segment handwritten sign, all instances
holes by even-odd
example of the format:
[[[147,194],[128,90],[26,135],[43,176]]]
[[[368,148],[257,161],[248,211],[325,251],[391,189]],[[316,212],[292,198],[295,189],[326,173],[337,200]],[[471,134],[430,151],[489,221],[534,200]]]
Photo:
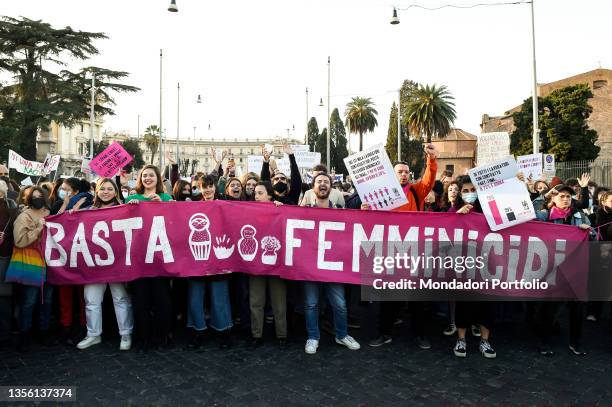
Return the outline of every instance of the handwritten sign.
[[[12,150],[9,150],[8,167],[16,170],[17,172],[31,176],[39,176],[43,175],[44,165],[39,162],[26,160],[18,154]]]
[[[118,142],[112,142],[104,151],[90,161],[89,168],[101,177],[111,177],[117,174],[119,170],[131,162],[133,158],[129,154]]]
[[[523,173],[526,178],[530,178],[535,181],[542,178],[542,154],[534,154],[519,156],[517,158],[517,163],[519,171]]]
[[[489,164],[489,163],[503,159],[509,155],[510,140],[508,132],[493,132],[491,133],[483,133],[478,136],[477,145],[477,160],[478,166]]]

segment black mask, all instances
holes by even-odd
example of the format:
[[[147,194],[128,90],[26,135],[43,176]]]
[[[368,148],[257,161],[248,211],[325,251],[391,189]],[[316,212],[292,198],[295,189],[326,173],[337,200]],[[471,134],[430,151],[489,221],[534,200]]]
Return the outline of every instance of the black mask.
[[[280,181],[273,185],[273,189],[280,194],[281,194],[287,191],[288,187],[286,183],[284,182],[280,182]]]
[[[43,198],[32,198],[31,201],[31,205],[34,209],[38,209],[37,210],[42,208],[45,206],[45,202]]]
[[[188,198],[191,198],[191,193],[184,193],[184,192],[180,194],[180,197],[182,201],[184,201]]]

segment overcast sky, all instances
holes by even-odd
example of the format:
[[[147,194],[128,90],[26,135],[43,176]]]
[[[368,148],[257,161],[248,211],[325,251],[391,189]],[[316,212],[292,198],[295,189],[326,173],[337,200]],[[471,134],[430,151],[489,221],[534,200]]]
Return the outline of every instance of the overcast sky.
[[[57,27],[68,25],[75,29],[105,32],[110,38],[96,43],[102,53],[90,62],[100,66],[130,72],[129,83],[141,87],[140,93],[117,96],[116,116],[106,118],[105,128],[136,134],[138,114],[142,128],[159,122],[159,49],[164,49],[163,76],[163,125],[170,137],[175,137],[177,126],[177,80],[181,86],[180,137],[192,137],[196,125],[198,137],[256,138],[284,135],[295,125],[297,137],[304,137],[306,121],[306,86],[310,91],[308,114],[317,118],[320,128],[326,127],[327,107],[318,107],[320,98],[327,102],[327,55],[331,56],[331,106],[342,112],[352,96],[371,97],[377,106],[379,127],[364,139],[367,146],[385,141],[391,104],[397,97],[397,90],[404,79],[446,85],[455,97],[458,118],[454,126],[478,134],[482,113],[501,114],[531,95],[532,81],[530,10],[529,4],[430,11],[413,8],[398,13],[402,24],[389,25],[393,5],[402,8],[414,3],[405,1],[325,0],[256,1],[250,0],[177,0],[179,13],[167,13],[168,0],[19,0],[3,2],[1,14],[45,20]],[[600,66],[612,68],[612,0],[535,0],[536,36],[538,83],[545,83],[594,69]],[[417,3],[432,7],[450,3],[467,5],[491,0],[460,0],[438,1],[422,0]],[[78,62],[68,67],[75,70],[86,64]],[[195,104],[198,93],[202,95],[204,104]]]

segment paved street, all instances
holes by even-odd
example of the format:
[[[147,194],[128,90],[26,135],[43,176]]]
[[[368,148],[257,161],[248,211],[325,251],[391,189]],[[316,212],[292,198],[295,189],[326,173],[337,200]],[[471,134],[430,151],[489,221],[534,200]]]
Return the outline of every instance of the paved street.
[[[303,335],[294,335],[286,350],[279,351],[272,339],[271,325],[266,327],[266,345],[255,351],[246,350],[244,339],[237,336],[232,350],[220,351],[214,341],[210,339],[200,351],[187,350],[185,332],[179,333],[174,347],[167,351],[118,353],[116,338],[108,338],[100,345],[82,352],[59,345],[47,348],[35,347],[28,355],[7,351],[0,352],[2,385],[68,385],[77,387],[77,404],[92,406],[139,405],[202,405],[297,406],[330,405],[338,406],[373,405],[480,405],[487,403],[498,405],[610,405],[612,397],[612,334],[609,320],[585,324],[584,344],[590,355],[581,358],[570,355],[565,344],[567,329],[562,325],[562,334],[556,338],[556,356],[544,359],[535,353],[535,341],[519,322],[495,330],[493,343],[498,353],[497,359],[487,360],[477,353],[477,338],[468,337],[468,357],[462,360],[453,356],[451,350],[454,341],[441,335],[443,319],[430,326],[432,349],[428,351],[416,349],[405,324],[400,327],[393,343],[377,349],[369,348],[366,342],[373,329],[370,323],[351,333],[362,343],[362,351],[350,351],[333,344],[331,335],[324,335],[317,355],[306,355],[303,350]]]

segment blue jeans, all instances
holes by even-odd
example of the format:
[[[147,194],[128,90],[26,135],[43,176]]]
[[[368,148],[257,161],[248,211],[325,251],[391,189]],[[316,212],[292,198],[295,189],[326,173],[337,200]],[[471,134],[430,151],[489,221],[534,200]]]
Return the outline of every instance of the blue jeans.
[[[36,286],[30,286],[22,285],[21,290],[19,322],[21,332],[29,332],[32,327],[33,311],[36,303],[41,301],[40,287]],[[52,309],[52,301],[53,287],[48,284],[44,284],[43,289],[43,295],[42,302],[40,305],[40,313],[39,328],[41,331],[45,331],[49,329],[51,311]]]
[[[188,280],[188,313],[187,326],[201,332],[207,328],[204,309],[205,299],[206,281],[210,287],[210,293],[211,297],[210,302],[211,310],[210,327],[218,331],[226,330],[232,327],[231,307],[229,293],[229,279],[218,280],[214,280],[204,277],[190,277]]]
[[[329,303],[332,308],[335,332],[336,338],[341,340],[348,335],[347,328],[347,311],[343,284],[335,283],[304,282],[305,312],[306,327],[308,339],[320,340],[320,332],[318,324],[319,320],[319,296],[321,286],[324,289]]]

